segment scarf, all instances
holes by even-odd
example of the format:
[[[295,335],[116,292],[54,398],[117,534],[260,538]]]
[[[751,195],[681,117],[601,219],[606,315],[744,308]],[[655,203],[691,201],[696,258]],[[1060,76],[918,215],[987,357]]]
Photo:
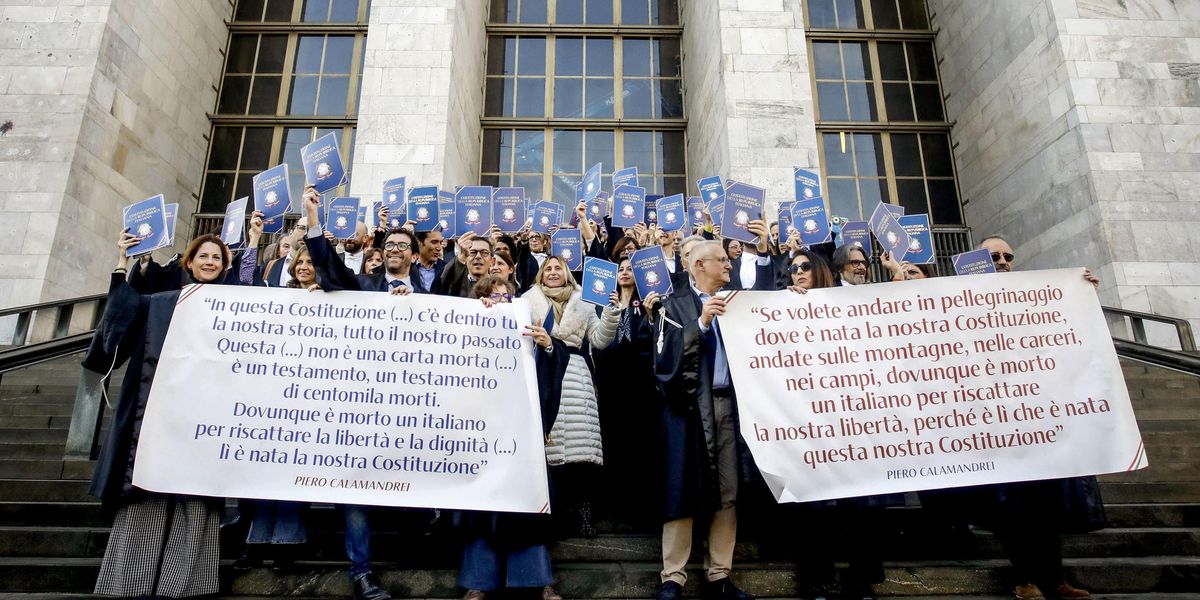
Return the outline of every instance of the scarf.
[[[554,314],[554,319],[556,323],[560,322],[567,302],[569,301],[576,288],[572,285],[566,285],[556,288],[549,288],[541,284],[537,285],[550,304]]]

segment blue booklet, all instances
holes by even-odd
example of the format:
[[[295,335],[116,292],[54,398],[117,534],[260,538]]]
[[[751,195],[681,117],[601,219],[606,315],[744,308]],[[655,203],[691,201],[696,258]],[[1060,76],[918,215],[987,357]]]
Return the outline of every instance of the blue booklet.
[[[801,243],[806,246],[810,246],[827,242],[831,240],[830,226],[826,209],[823,198],[817,197],[812,199],[794,201],[792,208],[792,221],[800,233]]]
[[[584,256],[581,232],[577,229],[566,228],[555,231],[551,238],[551,255],[562,258],[570,271],[579,271],[582,267]]]
[[[656,292],[661,296],[669,296],[673,291],[672,279],[668,270],[664,253],[659,246],[651,246],[637,251],[631,256],[631,264],[639,296],[644,299],[652,292]]]
[[[734,239],[747,243],[757,244],[757,236],[748,231],[748,226],[751,220],[762,220],[766,193],[765,189],[738,182],[726,189],[721,222],[721,237],[729,239]]]
[[[382,200],[383,204],[388,210],[388,227],[397,228],[403,225],[407,216],[409,221],[412,217],[406,213],[406,177],[399,177],[384,182],[383,187]]]
[[[557,226],[557,209],[554,203],[546,201],[541,201],[534,205],[532,211],[532,220],[531,227],[532,231],[545,234],[550,232],[551,227]]]
[[[779,242],[781,243],[786,241],[790,237],[790,232],[793,228],[792,217],[792,206],[796,203],[793,201],[781,201],[778,205],[778,217],[777,215]]]
[[[123,211],[123,223],[130,233],[143,239],[126,250],[126,255],[131,257],[150,252],[168,244],[164,196],[160,194],[125,207]]]
[[[689,232],[705,224],[704,217],[704,211],[708,208],[699,196],[693,196],[687,198],[688,224],[688,228]]]
[[[487,235],[491,227],[492,208],[491,203],[492,188],[488,186],[463,186],[455,194],[455,230],[459,236],[471,231],[480,236]]]
[[[659,220],[659,224],[664,231],[670,232],[682,230],[686,228],[688,219],[685,204],[685,198],[683,194],[678,194],[658,200],[657,209]]]
[[[262,212],[265,230],[271,225],[275,225],[282,229],[283,221],[283,216],[289,209],[291,203],[287,163],[276,166],[259,173],[253,177],[252,189],[255,210]]]
[[[625,185],[636,187],[638,186],[638,171],[637,167],[628,167],[617,171],[613,175],[613,180],[612,184],[614,190],[618,187]]]
[[[724,211],[724,200],[719,200],[709,205],[709,210],[712,222],[718,226],[720,226],[723,221]]]
[[[996,273],[995,265],[992,260],[990,251],[984,248],[974,250],[952,256],[952,262],[955,269],[956,275],[968,275],[990,273]]]
[[[421,186],[413,188],[409,193],[406,206],[407,220],[413,223],[414,232],[423,232],[432,231],[440,222],[439,197],[439,190],[437,186]],[[391,211],[389,207],[389,216]]]
[[[345,172],[339,151],[337,138],[339,134],[332,132],[301,148],[301,157],[307,182],[316,188],[318,192],[323,194],[341,185],[345,179]]]
[[[586,202],[591,201],[601,191],[602,177],[602,163],[597,163],[590,168],[585,174],[581,184],[581,188],[582,196],[578,199]]]
[[[499,227],[500,231],[507,233],[516,233],[523,227],[526,219],[525,189],[520,187],[503,187],[495,189],[492,196],[493,218],[493,223]]]
[[[700,196],[706,203],[711,208],[714,203],[719,201],[723,201],[725,191],[725,187],[719,176],[712,176],[698,180],[697,184]]]
[[[597,196],[588,202],[588,220],[601,225],[609,213],[609,206],[612,197],[609,193],[602,190]]]
[[[907,233],[897,220],[898,216],[889,208],[887,203],[880,203],[873,213],[869,222],[872,231],[881,245],[883,251],[889,253],[895,261],[901,261],[911,241]]]
[[[178,209],[179,205],[176,203],[169,203],[164,205],[164,211],[166,226],[166,245],[172,245],[174,242],[174,237],[176,229]]]
[[[795,192],[795,198],[797,201],[804,200],[810,200],[814,198],[823,197],[821,190],[819,175],[816,171],[800,168],[794,168]]]
[[[617,228],[631,228],[643,222],[645,216],[646,196],[644,188],[632,186],[620,186],[613,193],[613,206],[612,227]]]
[[[226,209],[221,231],[220,237],[227,246],[234,247],[240,245],[244,240],[244,235],[246,211],[249,198],[241,198],[229,203]]]
[[[439,221],[438,226],[442,232],[445,239],[454,239],[458,237],[457,234],[455,220],[455,197],[454,193],[444,190],[439,190]]]
[[[565,206],[557,203],[553,203],[553,207],[555,211],[554,221],[556,226],[561,227],[565,225],[566,223],[565,217],[567,212]],[[572,215],[575,213],[572,210]]]
[[[644,222],[648,227],[658,225],[659,221],[657,204],[662,197],[661,195],[648,195],[645,197],[644,210]]]
[[[842,225],[840,234],[835,242],[837,247],[848,244],[860,247],[863,251],[867,259],[870,259],[873,253],[873,249],[870,238],[871,234],[868,222],[864,221],[851,221]]]
[[[327,230],[337,239],[349,239],[355,236],[360,203],[360,199],[356,197],[336,197],[329,200],[326,212],[326,222]]]
[[[609,297],[616,290],[617,284],[618,265],[608,261],[592,257],[585,257],[583,262],[582,293],[582,300],[600,306],[609,306]]]
[[[932,240],[929,215],[925,214],[899,216],[898,221],[908,234],[910,238],[906,253],[901,259],[916,264],[930,264],[935,262],[935,255]]]

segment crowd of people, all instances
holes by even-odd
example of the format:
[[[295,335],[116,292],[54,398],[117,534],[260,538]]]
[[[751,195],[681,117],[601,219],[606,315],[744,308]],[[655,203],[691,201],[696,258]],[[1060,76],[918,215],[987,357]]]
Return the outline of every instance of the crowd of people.
[[[517,233],[464,234],[450,241],[438,230],[415,232],[409,226],[372,229],[360,222],[353,238],[335,241],[321,226],[319,194],[307,187],[300,221],[264,245],[261,213],[251,215],[243,249],[232,250],[213,234],[192,239],[182,255],[160,266],[147,255],[130,260],[125,251],[140,239],[122,231],[106,311],[83,363],[99,373],[127,365],[110,432],[99,457],[91,490],[115,519],[95,592],[124,597],[184,597],[216,593],[223,499],[172,496],[142,491],[131,484],[140,422],[179,289],[189,283],[299,288],[327,294],[345,290],[474,298],[489,306],[525,298],[532,323],[523,334],[534,342],[553,516],[455,511],[437,513],[461,538],[460,584],[469,600],[507,589],[522,589],[545,600],[562,600],[554,585],[550,548],[562,535],[596,536],[596,504],[601,498],[615,520],[662,532],[662,569],[657,600],[678,600],[686,582],[695,529],[707,534],[702,594],[706,600],[752,600],[731,580],[739,514],[762,521],[770,533],[786,536],[795,559],[798,590],[812,598],[828,597],[834,588],[835,539],[847,542],[836,552],[850,563],[837,586],[843,598],[870,598],[883,578],[884,548],[874,541],[884,508],[905,503],[902,494],[778,506],[770,496],[739,433],[736,393],[723,347],[724,290],[808,290],[936,277],[936,267],[879,257],[885,281],[873,282],[870,254],[857,245],[801,245],[797,231],[755,219],[748,224],[757,244],[722,238],[710,219],[689,232],[667,232],[655,226],[620,229],[588,220],[584,202],[574,212],[586,255],[618,264],[617,287],[606,307],[582,301],[579,273],[551,252],[550,236],[524,228]],[[978,524],[997,533],[1012,564],[1016,599],[1085,598],[1089,594],[1063,580],[1060,534],[1102,528],[1104,519],[1094,477],[921,492],[921,504],[955,530]],[[292,563],[306,541],[305,507],[293,501],[241,500],[238,508],[249,525],[245,550],[234,567]],[[370,507],[343,506],[345,551],[356,600],[385,600],[391,596],[372,571]],[[639,296],[630,261],[634,250],[660,246],[675,289],[669,297]],[[1010,271],[1017,256],[1004,238],[992,235],[982,241],[1000,272]],[[389,222],[385,207],[377,222]]]

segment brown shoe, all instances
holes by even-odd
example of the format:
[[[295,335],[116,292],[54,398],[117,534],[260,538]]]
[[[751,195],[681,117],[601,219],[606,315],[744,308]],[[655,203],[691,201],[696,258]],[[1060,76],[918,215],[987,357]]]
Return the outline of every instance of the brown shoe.
[[[484,600],[485,592],[478,590],[468,590],[464,596],[462,600]]]
[[[1031,583],[1018,585],[1016,586],[1013,592],[1014,600],[1045,600],[1045,597],[1040,589],[1037,585]]]
[[[552,586],[548,585],[543,588],[542,595],[542,600],[563,600],[563,598]]]
[[[1058,584],[1054,591],[1054,596],[1061,599],[1078,599],[1091,598],[1090,593],[1086,590],[1076,588],[1064,581]]]

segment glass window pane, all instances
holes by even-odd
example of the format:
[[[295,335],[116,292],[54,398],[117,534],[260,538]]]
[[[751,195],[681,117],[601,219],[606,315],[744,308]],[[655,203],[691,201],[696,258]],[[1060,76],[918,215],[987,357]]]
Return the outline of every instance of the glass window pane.
[[[225,114],[245,114],[251,81],[251,76],[229,75],[224,78],[221,91],[221,96],[218,108],[218,113]]]
[[[338,76],[331,77],[327,76],[322,78],[320,88],[320,95],[315,114],[327,116],[341,116],[346,114],[346,103],[348,95],[349,78]]]
[[[663,177],[664,185],[660,193],[667,195],[686,193],[686,178],[682,177],[671,177]]]
[[[904,81],[908,79],[905,62],[904,47],[903,43],[879,42],[877,46],[880,66],[881,78],[885,80],[891,80]]]
[[[356,22],[358,19],[359,0],[332,0],[329,22]]]
[[[256,69],[257,73],[282,73],[285,59],[287,44],[287,35],[263,35],[260,42]]]
[[[489,14],[489,19],[491,22],[504,23],[513,23],[517,22],[517,12],[519,0],[491,0],[491,8]]]
[[[545,116],[545,80],[541,78],[517,78],[517,87],[516,104],[514,108],[514,116],[524,116],[541,117]]]
[[[885,163],[882,148],[882,142],[880,134],[854,134],[853,138],[856,162],[857,173],[860,177],[865,176],[886,176]]]
[[[828,121],[849,121],[849,115],[846,104],[845,87],[843,83],[826,83],[818,82],[817,86],[819,111],[821,120]]]
[[[623,134],[624,138],[624,167],[637,167],[640,174],[649,174],[655,172],[655,153],[654,149],[655,141],[653,132],[641,131],[628,131]]]
[[[489,73],[495,74],[516,75],[516,67],[517,38],[513,37],[508,37],[504,38],[492,38],[493,44],[490,49],[489,54],[495,51],[496,55],[493,62],[489,57],[489,63],[494,65],[489,68]]]
[[[940,94],[938,84],[927,84],[913,83],[914,102],[916,106],[917,120],[922,121],[940,121],[944,120]]]
[[[501,162],[501,141],[503,137],[505,142],[511,145],[511,132],[507,130],[485,129],[483,133],[481,168],[482,173],[491,173],[500,172],[502,168],[506,171],[510,165],[510,161]],[[511,157],[511,146],[509,146],[509,157]]]
[[[514,136],[514,172],[521,173],[540,173],[544,172],[545,146],[545,133],[541,130],[517,130]]]
[[[578,130],[556,130],[553,132],[554,142],[553,173],[573,173],[582,174],[583,132]]]
[[[625,76],[651,76],[651,59],[650,39],[634,39],[626,38],[623,42],[623,67]]]
[[[218,127],[214,129],[208,168],[212,170],[232,170],[237,168],[238,156],[241,144],[242,128],[238,127]]]
[[[588,78],[586,84],[585,111],[583,115],[587,118],[611,118],[615,116],[614,79],[594,79]]]
[[[292,16],[294,0],[268,0],[264,20],[268,22],[288,22],[292,20]]]
[[[928,204],[926,199],[925,185],[923,179],[896,179],[897,193],[897,200],[900,206],[905,207],[905,214],[928,214]]]
[[[684,133],[680,131],[669,131],[662,132],[663,154],[663,163],[662,168],[664,173],[671,174],[683,174],[686,172],[685,163],[685,150]]]
[[[246,129],[242,150],[241,162],[239,168],[241,170],[251,170],[256,172],[264,170],[270,167],[270,153],[273,134],[273,129],[269,127],[252,127]]]
[[[556,0],[556,15],[557,23],[562,24],[584,24],[584,0]]]
[[[831,178],[827,182],[828,188],[827,192],[829,207],[833,216],[840,216],[855,220],[863,218],[859,208],[856,179]]]
[[[923,175],[921,164],[920,150],[918,146],[917,135],[913,134],[892,134],[890,137],[893,162],[896,176],[912,176],[919,177]]]
[[[513,116],[514,112],[515,100],[516,78],[504,78],[502,83],[503,91],[503,101],[501,111],[501,116]]]
[[[873,85],[869,83],[851,83],[846,84],[850,107],[851,121],[873,121],[878,119]]]
[[[672,77],[678,77],[681,75],[680,64],[680,41],[676,38],[665,38],[663,39],[655,40],[655,54],[654,73],[657,76]]]
[[[680,81],[676,79],[665,79],[656,81],[658,88],[656,92],[658,100],[659,118],[681,118],[683,115],[683,107]]]
[[[206,212],[224,212],[226,206],[233,199],[234,173],[209,173],[205,179],[204,194],[201,203],[201,211]]]
[[[329,4],[331,0],[305,0],[305,4],[302,10],[302,21],[326,21],[329,13]]]
[[[930,177],[953,177],[953,169],[948,135],[939,134],[922,134],[921,139],[926,175]]]
[[[865,23],[862,7],[859,0],[836,0],[836,6],[838,14],[838,27],[844,29],[848,29],[865,28]]]
[[[895,0],[873,0],[871,2],[874,25],[875,29],[900,29],[900,24],[899,14],[895,5]]]
[[[928,43],[906,43],[912,79],[915,81],[937,81],[937,74],[936,63],[933,52],[933,45]]]
[[[555,58],[555,75],[583,75],[583,38],[565,38],[561,37],[556,39]]]
[[[883,87],[885,103],[889,121],[914,121],[911,95],[908,83],[884,83]]]
[[[526,37],[519,40],[518,59],[518,75],[544,75],[546,58],[545,38],[530,38]]]
[[[886,179],[870,179],[859,179],[860,204],[865,217],[869,217],[873,212],[876,206],[889,201],[888,185]]]
[[[815,69],[815,75],[817,79],[843,80],[838,43],[834,42],[813,42],[812,46]]]
[[[511,178],[512,186],[524,188],[527,200],[541,200],[543,196],[543,177],[540,175],[516,175]]]
[[[327,40],[323,72],[327,74],[332,73],[346,74],[350,73],[353,58],[354,38],[350,36],[329,36]]]
[[[904,29],[927,29],[929,27],[924,5],[924,0],[899,0],[900,9],[902,24]]]
[[[234,18],[235,21],[260,21],[262,16],[265,0],[242,0],[237,3],[237,8]]]
[[[845,72],[846,80],[863,80],[870,79],[872,71],[869,57],[865,43],[841,43]]]
[[[587,38],[586,43],[586,74],[590,76],[613,76],[613,40],[608,38]]]
[[[651,80],[645,79],[624,79],[623,84],[623,92],[624,118],[630,119],[653,118],[653,97],[651,87]]]
[[[810,0],[804,4],[808,6],[809,26],[813,28],[837,28],[836,14],[834,8],[834,0]]]
[[[610,174],[614,171],[615,141],[615,131],[587,131],[586,136],[586,152],[584,158],[584,167],[589,168],[597,163],[602,163],[602,173]]]
[[[299,36],[295,60],[294,69],[295,73],[319,73],[321,69],[321,62],[324,45],[325,36]]]
[[[281,87],[281,76],[263,76],[254,77],[253,90],[249,107],[249,114],[264,115],[273,115],[277,113],[279,96]]]
[[[851,150],[849,146],[850,141],[847,135],[847,148],[843,151],[841,144],[841,135],[835,133],[831,134],[823,134],[824,158],[827,175],[833,176],[837,175],[854,176],[854,165]]]
[[[503,112],[504,108],[505,94],[511,92],[511,87],[506,86],[507,78],[488,77],[486,81],[485,94],[485,105],[484,112],[485,116],[506,116],[507,113]]]
[[[678,0],[650,0],[653,24],[658,25],[677,25],[679,22],[679,17]]]
[[[957,225],[962,224],[960,205],[956,190],[954,180],[930,179],[928,183],[932,221],[936,224],[947,225]]]
[[[519,19],[523,23],[530,23],[539,24],[548,22],[547,0],[521,0]]]
[[[258,35],[234,35],[231,41],[226,68],[226,73],[252,73],[255,62],[255,57],[258,40]]]
[[[479,180],[481,185],[495,187],[508,187],[508,183],[511,179],[511,175],[491,175],[481,174]]]
[[[582,79],[576,78],[556,78],[554,92],[554,116],[562,118],[577,118],[581,116],[581,109],[583,101]]]
[[[301,115],[310,115],[315,113],[318,78],[317,76],[297,76],[293,78],[289,101],[288,114]]]
[[[628,24],[647,25],[651,24],[649,6],[647,0],[622,0],[622,24]]]
[[[589,24],[613,24],[613,0],[586,0],[586,22]]]

